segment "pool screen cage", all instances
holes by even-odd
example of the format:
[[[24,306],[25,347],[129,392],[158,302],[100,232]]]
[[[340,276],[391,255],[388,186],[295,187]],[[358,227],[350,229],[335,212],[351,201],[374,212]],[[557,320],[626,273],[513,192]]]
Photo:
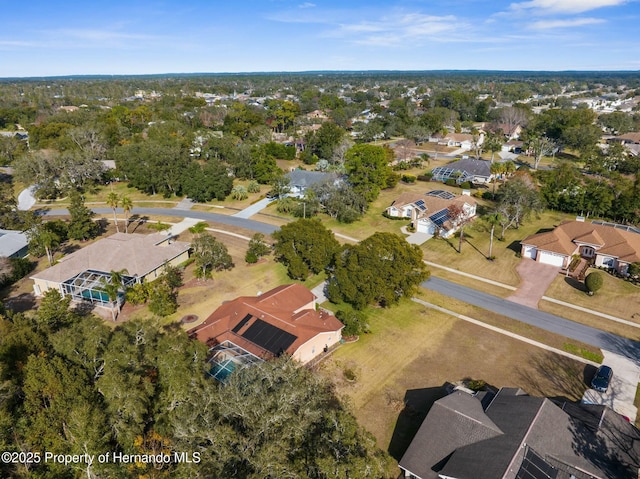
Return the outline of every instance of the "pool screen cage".
[[[457,184],[460,184],[466,181],[472,181],[473,176],[468,173],[457,168],[453,168],[445,166],[440,166],[442,167],[437,167],[432,170],[432,181],[438,181],[445,182],[449,179],[455,179]]]
[[[79,301],[81,300],[108,306],[111,302],[107,293],[104,288],[105,284],[112,284],[112,274],[95,270],[86,270],[63,282],[61,285],[63,295],[69,295],[73,299]],[[122,275],[122,288],[118,293],[118,303],[121,304],[124,302],[126,288],[137,282],[137,277]]]
[[[228,377],[234,370],[239,369],[263,362],[263,360],[230,341],[226,340],[210,349],[211,357],[209,361],[211,367],[208,374],[220,382],[225,383]]]

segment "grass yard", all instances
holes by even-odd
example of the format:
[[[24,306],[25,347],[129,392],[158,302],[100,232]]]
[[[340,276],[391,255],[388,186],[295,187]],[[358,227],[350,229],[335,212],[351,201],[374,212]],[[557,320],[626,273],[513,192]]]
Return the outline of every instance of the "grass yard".
[[[288,277],[284,266],[274,261],[272,257],[264,258],[256,264],[250,265],[245,262],[244,258],[248,245],[246,240],[222,233],[212,232],[211,234],[226,245],[235,265],[233,269],[227,271],[215,272],[212,279],[202,280],[195,278],[193,263],[186,268],[183,278],[184,285],[179,291],[178,299],[179,307],[177,312],[163,319],[164,323],[169,323],[178,321],[187,314],[194,314],[200,317],[198,321],[184,326],[190,328],[205,320],[213,311],[225,301],[231,300],[239,296],[252,295],[267,291],[279,285],[295,282]],[[145,318],[153,316],[146,306],[130,307],[124,307],[122,319]],[[315,275],[301,283],[308,287],[312,288],[324,281],[324,275]],[[191,234],[187,231],[180,234],[178,239],[182,241],[191,241]],[[233,232],[245,235],[249,237],[253,234],[236,228]],[[229,227],[223,226],[224,231],[231,231]],[[215,228],[215,224],[210,225]]]
[[[421,289],[415,294],[415,297],[463,315],[468,316],[486,323],[528,338],[558,349],[573,353],[598,362],[602,362],[602,355],[599,348],[549,332],[545,330],[498,314],[432,291]]]
[[[479,217],[465,229],[464,236],[465,240],[462,245],[462,252],[458,254],[458,238],[443,239],[435,238],[428,241],[421,246],[426,260],[452,268],[513,286],[518,286],[520,280],[515,268],[519,261],[520,241],[530,235],[551,228],[572,217],[558,212],[546,211],[537,217],[533,217],[528,220],[517,230],[506,230],[504,242],[496,240],[500,233],[496,227],[492,254],[496,258],[492,261],[487,260],[490,239],[489,232]],[[477,283],[477,289],[483,290],[483,283]]]
[[[583,289],[583,284],[559,274],[546,292],[547,296],[621,318],[640,325],[640,288],[626,281],[602,272],[604,283],[602,289],[592,296],[588,296]],[[540,309],[593,327],[636,340],[640,339],[640,328],[629,326],[543,300],[539,304]]]
[[[602,288],[592,296],[586,294],[583,284],[560,275],[556,278],[545,295],[558,299],[583,306],[600,312],[609,314],[640,324],[640,287],[609,274],[603,271],[599,271],[602,276],[604,283]],[[591,268],[588,272],[598,271],[599,270]]]
[[[584,380],[584,366],[580,363],[551,354],[515,340],[428,309],[407,299],[392,309],[373,309],[370,319],[372,333],[361,337],[359,341],[343,345],[319,366],[321,372],[334,381],[339,394],[348,399],[360,423],[376,437],[379,447],[388,450],[392,456],[399,460],[422,421],[432,403],[444,394],[440,386],[466,378],[482,380],[496,387],[520,387],[534,395],[562,396],[573,400],[578,399],[586,388]],[[352,371],[356,378],[353,382],[345,378],[345,371]]]

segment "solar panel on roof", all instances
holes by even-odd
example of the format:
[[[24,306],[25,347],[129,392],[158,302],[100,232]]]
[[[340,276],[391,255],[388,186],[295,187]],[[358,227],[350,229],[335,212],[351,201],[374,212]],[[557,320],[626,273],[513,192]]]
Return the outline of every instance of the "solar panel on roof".
[[[430,216],[429,219],[438,226],[443,226],[443,225],[449,218],[449,214],[448,210],[444,209]]]
[[[455,195],[448,191],[442,190],[432,190],[432,191],[425,193],[429,196],[437,197],[445,199],[451,199],[455,198]]]
[[[278,355],[287,350],[298,337],[266,322],[258,318],[241,336],[275,355]]]
[[[556,479],[558,472],[553,466],[549,464],[541,457],[528,447],[522,462],[521,466],[516,476],[516,479]]]
[[[238,333],[238,332],[252,317],[252,315],[251,314],[247,314],[232,330],[233,333]]]
[[[419,200],[415,202],[415,204],[420,210],[424,211],[426,210],[426,206],[425,205],[424,200]]]

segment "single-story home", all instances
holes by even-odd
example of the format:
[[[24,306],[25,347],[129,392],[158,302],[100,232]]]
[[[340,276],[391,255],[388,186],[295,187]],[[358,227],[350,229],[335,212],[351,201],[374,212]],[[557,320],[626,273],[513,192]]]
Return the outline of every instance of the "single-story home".
[[[162,275],[166,264],[175,266],[189,259],[190,243],[175,241],[174,237],[159,233],[149,235],[117,233],[106,238],[101,239],[62,258],[54,265],[30,277],[34,282],[34,293],[39,296],[51,289],[57,289],[62,295],[70,295],[75,300],[86,300],[103,305],[109,304],[108,298],[102,289],[104,281],[110,281],[111,271],[120,272],[126,270],[123,281],[128,285],[153,280]]]
[[[28,252],[28,245],[29,241],[25,233],[19,231],[0,229],[0,257],[13,258],[23,258],[27,256]]]
[[[583,221],[566,221],[550,231],[532,235],[521,241],[521,251],[522,257],[529,258],[539,262],[564,268],[568,267],[574,254],[591,261],[595,265],[614,269],[622,274],[626,274],[629,264],[640,261],[640,233],[620,225],[588,223]]]
[[[328,173],[316,171],[310,171],[299,169],[295,169],[285,175],[289,180],[290,194],[294,196],[303,196],[306,190],[313,185],[324,182],[333,182],[338,181],[339,177],[334,173]]]
[[[279,286],[257,296],[243,296],[224,303],[219,307],[201,324],[188,331],[190,336],[208,345],[212,353],[213,365],[211,373],[216,379],[224,380],[232,370],[245,364],[247,358],[252,362],[274,358],[282,354],[287,354],[305,364],[340,341],[343,324],[333,315],[321,309],[316,309],[316,297],[309,289],[297,283]]]
[[[405,477],[415,479],[494,479],[498,478],[519,479],[637,479],[640,465],[640,432],[621,416],[605,406],[577,404],[566,402],[559,404],[543,397],[533,397],[516,388],[502,388],[496,393],[483,392],[473,395],[463,391],[456,391],[435,402],[399,463]]]
[[[490,168],[491,162],[488,160],[484,160],[472,158],[466,158],[448,164],[443,166],[437,167],[432,170],[433,175],[431,180],[445,182],[449,179],[454,178],[458,184],[469,182],[476,184],[489,184],[493,177]]]
[[[440,133],[436,133],[429,138],[429,142],[434,142],[444,146],[461,148],[467,150],[472,149],[476,140],[478,144],[482,144],[484,140],[484,134],[481,133],[476,139],[471,133],[448,133],[443,135]]]
[[[414,228],[417,232],[440,236],[446,238],[451,236],[459,229],[459,221],[452,219],[450,213],[453,208],[461,208],[465,220],[472,218],[476,215],[476,200],[468,194],[457,196],[450,192],[443,190],[433,190],[425,194],[405,193],[401,194],[386,210],[387,215],[394,217],[402,217],[410,219]]]

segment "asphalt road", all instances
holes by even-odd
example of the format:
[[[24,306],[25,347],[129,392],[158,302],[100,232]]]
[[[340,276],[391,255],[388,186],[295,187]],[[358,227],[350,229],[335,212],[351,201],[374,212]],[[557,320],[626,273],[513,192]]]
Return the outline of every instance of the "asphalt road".
[[[433,277],[422,283],[423,287],[439,293],[494,312],[502,315],[600,348],[629,358],[640,364],[640,343],[629,339],[625,338],[590,327],[547,313],[444,280]],[[191,218],[239,227],[269,235],[278,227],[249,219],[200,211],[182,210],[167,208],[133,208],[132,215],[145,216],[171,216],[179,218]],[[43,210],[43,214],[53,216],[69,214],[66,209]],[[98,214],[107,215],[113,211],[109,208],[95,208],[92,210]]]
[[[629,358],[636,362],[640,362],[640,343],[635,341],[612,334],[525,306],[438,278],[433,277],[421,284],[425,288],[499,314],[540,328],[548,331],[562,335]]]
[[[181,218],[194,218],[200,220],[214,222],[231,226],[239,227],[265,234],[270,234],[279,228],[275,226],[256,221],[235,216],[225,215],[199,211],[187,210],[181,210],[169,208],[147,208],[133,207],[131,214],[139,217],[150,216],[171,216]],[[69,215],[67,209],[53,209],[51,210],[43,210],[43,214],[51,216]],[[112,209],[108,208],[94,208],[92,209],[96,214],[107,215],[112,213]],[[117,210],[122,213],[121,209]]]

